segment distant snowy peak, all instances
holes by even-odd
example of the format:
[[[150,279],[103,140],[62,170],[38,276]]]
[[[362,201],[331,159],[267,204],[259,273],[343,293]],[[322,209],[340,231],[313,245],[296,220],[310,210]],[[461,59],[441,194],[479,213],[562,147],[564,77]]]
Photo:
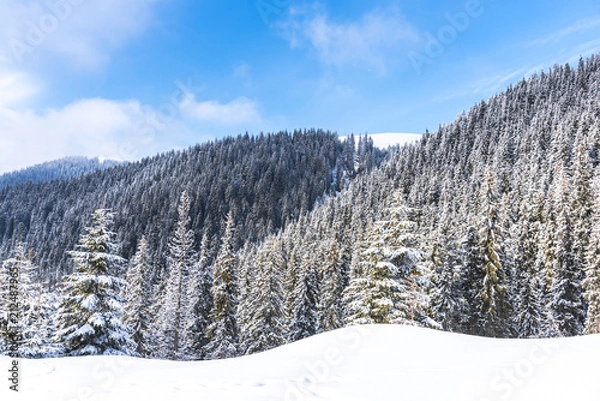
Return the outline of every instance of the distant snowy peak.
[[[386,149],[390,146],[402,145],[420,140],[422,138],[422,134],[406,133],[377,133],[375,134],[369,134],[367,135],[373,139],[374,146],[375,146],[381,149]],[[341,140],[344,140],[348,137],[340,137]],[[355,135],[356,139],[359,135]]]

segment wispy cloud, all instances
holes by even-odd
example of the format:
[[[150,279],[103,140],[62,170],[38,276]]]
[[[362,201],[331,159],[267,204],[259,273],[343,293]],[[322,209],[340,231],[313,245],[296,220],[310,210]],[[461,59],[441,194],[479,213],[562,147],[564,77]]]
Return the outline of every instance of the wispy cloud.
[[[97,68],[110,60],[110,52],[119,48],[146,30],[153,21],[154,6],[159,0],[129,0],[125,2],[117,0],[55,1],[31,0],[3,0],[0,5],[0,59],[19,65],[42,55],[60,57],[74,66],[82,68]]]
[[[529,47],[546,45],[559,40],[576,33],[594,28],[600,26],[600,17],[593,17],[580,20],[576,22],[570,26],[561,29],[548,35],[532,41],[527,44]]]
[[[180,106],[184,114],[189,117],[200,122],[225,126],[233,126],[254,125],[259,124],[262,120],[259,110],[259,106],[256,102],[244,97],[241,97],[227,103],[221,103],[215,100],[205,101],[197,101],[194,95],[188,95],[182,102]]]
[[[410,45],[420,40],[416,30],[396,8],[377,9],[365,14],[353,21],[333,21],[319,5],[304,9],[290,8],[289,17],[286,21],[278,23],[277,27],[293,48],[308,47],[313,51],[317,59],[324,64],[337,67],[354,66],[373,68],[382,73],[386,72],[388,61],[402,49],[406,49]]]

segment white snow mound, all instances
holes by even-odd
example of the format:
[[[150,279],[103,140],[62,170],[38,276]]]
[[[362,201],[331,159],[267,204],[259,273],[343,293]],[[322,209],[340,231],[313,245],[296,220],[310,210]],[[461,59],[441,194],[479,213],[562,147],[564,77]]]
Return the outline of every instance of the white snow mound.
[[[59,400],[63,401],[82,400],[194,400],[229,401],[282,400],[286,401],[311,400],[380,401],[387,400],[476,401],[525,400],[529,401],[600,400],[600,336],[542,340],[501,340],[480,338],[412,327],[375,325],[351,327],[323,334],[260,354],[230,360],[198,362],[177,362],[101,356],[19,361],[19,393],[9,390],[8,372],[11,362],[10,358],[0,357],[1,376],[0,400]]]

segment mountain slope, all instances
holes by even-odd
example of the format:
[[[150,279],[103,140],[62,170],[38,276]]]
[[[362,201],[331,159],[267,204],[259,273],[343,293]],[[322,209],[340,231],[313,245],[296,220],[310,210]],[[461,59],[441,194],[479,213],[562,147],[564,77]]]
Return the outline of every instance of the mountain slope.
[[[236,228],[236,249],[246,241],[254,241],[284,226],[303,211],[311,210],[316,202],[344,185],[345,178],[354,176],[354,150],[352,145],[343,145],[334,133],[317,130],[306,130],[251,137],[247,135],[198,145],[184,151],[168,153],[104,171],[98,171],[72,180],[18,185],[0,189],[0,258],[9,254],[13,241],[21,237],[35,253],[35,261],[41,266],[43,278],[53,280],[69,269],[66,252],[73,248],[93,208],[106,207],[118,212],[115,224],[124,257],[130,258],[141,235],[148,235],[154,265],[159,269],[164,265],[165,251],[177,214],[177,203],[182,191],[187,190],[191,198],[191,227],[198,241],[204,232],[211,240],[211,251],[216,252],[222,232],[223,222],[229,211],[234,212]],[[380,163],[382,153],[371,146],[362,148],[361,157],[369,162],[365,169],[373,168]]]
[[[90,159],[83,157],[69,157],[40,164],[17,171],[7,173],[0,175],[0,189],[10,185],[21,184],[29,182],[34,183],[45,182],[55,180],[66,180],[78,177],[97,170],[102,170],[122,164],[116,161],[106,160],[100,161],[98,158]]]
[[[89,357],[22,361],[22,387],[17,397],[9,392],[5,383],[0,390],[2,400],[61,400],[85,397],[101,400],[164,400],[168,399],[225,401],[238,400],[321,400],[366,401],[379,400],[466,401],[526,400],[563,401],[569,399],[582,401],[597,400],[600,390],[595,367],[600,356],[600,336],[591,336],[569,339],[535,340],[493,340],[397,325],[351,327],[321,335],[260,354],[229,360],[201,362],[175,362],[114,357]],[[8,367],[9,359],[0,357],[0,364]]]

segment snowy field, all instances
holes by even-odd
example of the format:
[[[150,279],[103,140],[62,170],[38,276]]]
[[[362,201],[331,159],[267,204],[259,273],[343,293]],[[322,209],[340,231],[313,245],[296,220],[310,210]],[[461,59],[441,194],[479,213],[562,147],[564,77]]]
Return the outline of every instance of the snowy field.
[[[87,357],[23,361],[20,374],[20,392],[16,394],[8,389],[7,370],[11,362],[8,358],[0,358],[3,374],[0,400],[61,400],[66,401],[83,400],[177,400],[218,401],[291,400],[399,401],[416,400],[444,401],[555,400],[600,400],[600,336],[546,340],[493,340],[402,326],[362,326],[331,332],[260,354],[231,360],[202,362],[174,362],[115,357]]]

